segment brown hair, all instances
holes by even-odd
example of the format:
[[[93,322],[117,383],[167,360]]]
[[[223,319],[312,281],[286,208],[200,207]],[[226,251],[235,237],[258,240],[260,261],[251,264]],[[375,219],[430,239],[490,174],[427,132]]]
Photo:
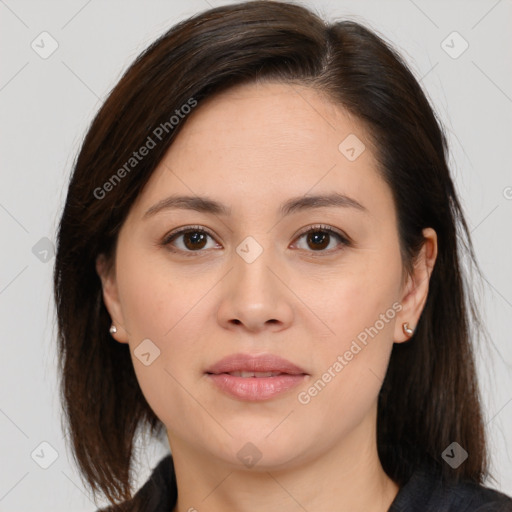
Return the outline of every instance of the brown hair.
[[[326,22],[301,5],[261,0],[214,8],[177,24],[148,47],[133,63],[110,94],[90,126],[75,163],[59,228],[54,274],[54,291],[57,310],[62,395],[75,460],[95,494],[100,489],[113,504],[132,497],[130,479],[134,440],[137,429],[145,424],[153,435],[163,428],[139,388],[127,345],[115,342],[109,335],[110,318],[102,299],[101,282],[95,270],[95,259],[102,252],[113,265],[117,235],[130,208],[186,121],[185,117],[171,128],[168,120],[192,99],[198,102],[237,83],[270,80],[307,85],[324,94],[363,121],[373,142],[380,172],[392,190],[397,212],[403,266],[408,272],[423,242],[422,229],[431,226],[438,235],[438,257],[431,277],[427,301],[411,341],[395,345],[378,401],[378,450],[384,471],[401,486],[419,463],[433,459],[448,480],[466,478],[481,484],[487,472],[487,453],[470,336],[470,323],[480,326],[473,300],[466,290],[457,241],[459,237],[470,260],[478,268],[464,216],[447,165],[447,141],[424,93],[400,56],[376,33],[353,21]],[[158,144],[103,195],[97,192],[158,127],[165,126]],[[455,470],[441,461],[441,452],[455,440],[469,453],[469,458]]]

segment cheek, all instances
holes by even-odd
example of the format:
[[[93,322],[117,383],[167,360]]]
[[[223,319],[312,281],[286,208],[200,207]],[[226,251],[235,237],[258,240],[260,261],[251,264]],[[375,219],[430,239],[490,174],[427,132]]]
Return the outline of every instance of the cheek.
[[[163,263],[161,256],[157,262],[132,246],[125,246],[118,264],[118,283],[124,319],[129,335],[129,344],[134,369],[141,389],[146,399],[159,418],[163,420],[167,414],[171,417],[178,411],[191,406],[191,400],[180,384],[185,383],[193,376],[192,372],[199,372],[197,362],[201,353],[196,342],[204,330],[205,308],[211,307],[208,296],[204,297],[206,291],[214,285],[213,277],[198,277],[192,282],[185,274],[172,271],[170,265]]]
[[[378,330],[388,333],[394,328],[392,320],[396,314],[393,305],[398,297],[401,267],[398,253],[392,250],[387,252],[368,251],[364,253],[359,253],[353,257],[353,262],[349,263],[334,274],[315,292],[309,289],[309,297],[314,297],[314,303],[311,307],[330,329],[329,334],[331,338],[338,341],[334,344],[341,350],[345,344],[376,324]],[[383,323],[381,314],[386,317]]]
[[[124,258],[120,262],[118,279],[124,319],[134,343],[138,339],[153,338],[161,340],[164,344],[190,315],[194,315],[194,309],[205,293],[214,284],[213,277],[197,277],[192,282],[184,272],[180,272],[177,266],[171,266],[161,255],[157,258],[131,247],[125,247],[124,252]]]
[[[326,407],[323,413],[330,417],[352,410],[354,419],[364,412],[377,396],[386,372],[393,341],[395,318],[400,304],[396,301],[401,269],[398,252],[390,248],[388,252],[369,251],[359,256],[358,264],[347,266],[351,270],[332,277],[331,283],[335,283],[325,293],[316,295],[316,305],[312,307],[330,328],[329,335],[319,340],[315,348],[316,366],[320,373],[314,376],[319,396],[324,396],[316,402],[324,404],[332,403],[334,407]],[[311,390],[314,395],[317,391]]]

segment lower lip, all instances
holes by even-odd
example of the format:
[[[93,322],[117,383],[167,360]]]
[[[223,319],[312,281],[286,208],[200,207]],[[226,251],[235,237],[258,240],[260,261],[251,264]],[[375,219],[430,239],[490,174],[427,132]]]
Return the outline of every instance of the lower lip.
[[[223,374],[208,374],[208,376],[217,387],[222,391],[233,397],[248,401],[260,401],[268,399],[285,392],[301,384],[306,376],[305,374],[293,375],[287,374],[271,377],[248,377],[248,378],[233,376],[224,372]]]

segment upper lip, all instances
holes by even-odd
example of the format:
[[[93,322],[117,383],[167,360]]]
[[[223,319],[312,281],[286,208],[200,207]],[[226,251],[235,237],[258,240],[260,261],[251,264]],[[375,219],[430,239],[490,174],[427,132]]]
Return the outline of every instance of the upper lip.
[[[226,357],[218,361],[212,366],[207,369],[205,373],[215,374],[228,373],[237,371],[256,372],[279,372],[293,375],[306,374],[305,370],[285,359],[272,354],[251,355],[249,354],[238,353]]]

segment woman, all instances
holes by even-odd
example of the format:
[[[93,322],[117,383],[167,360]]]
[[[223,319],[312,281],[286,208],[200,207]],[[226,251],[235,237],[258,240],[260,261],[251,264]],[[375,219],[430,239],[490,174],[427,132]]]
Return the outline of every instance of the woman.
[[[77,158],[60,224],[54,278],[62,368],[62,391],[75,457],[93,492],[101,491],[113,505],[109,510],[184,511],[322,510],[337,511],[449,511],[512,510],[512,499],[482,485],[488,473],[484,428],[471,346],[475,310],[464,284],[457,237],[466,240],[465,249],[474,260],[469,234],[446,162],[447,141],[422,90],[400,57],[377,35],[355,22],[326,23],[304,7],[282,2],[257,1],[216,8],[179,23],[139,56],[111,93],[92,124]],[[167,437],[172,455],[163,458],[145,485],[134,495],[130,471],[136,434],[145,426]]]

